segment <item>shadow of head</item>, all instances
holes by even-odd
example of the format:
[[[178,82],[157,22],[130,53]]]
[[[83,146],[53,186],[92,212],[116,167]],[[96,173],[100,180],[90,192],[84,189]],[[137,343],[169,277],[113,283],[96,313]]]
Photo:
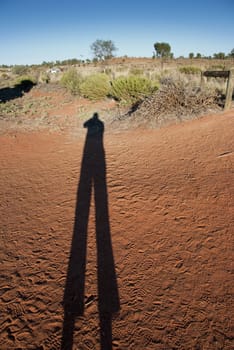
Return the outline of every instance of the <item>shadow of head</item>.
[[[91,118],[84,123],[84,128],[87,128],[88,130],[87,136],[102,136],[104,131],[104,123],[99,119],[99,115],[96,111]]]
[[[0,102],[6,102],[23,96],[24,93],[28,93],[32,88],[35,84],[29,79],[24,79],[13,87],[9,87],[0,89]]]
[[[15,85],[16,89],[17,87],[23,92],[29,92],[35,84],[35,82],[34,84],[31,80],[27,79],[24,79],[26,80],[22,80],[19,84]]]

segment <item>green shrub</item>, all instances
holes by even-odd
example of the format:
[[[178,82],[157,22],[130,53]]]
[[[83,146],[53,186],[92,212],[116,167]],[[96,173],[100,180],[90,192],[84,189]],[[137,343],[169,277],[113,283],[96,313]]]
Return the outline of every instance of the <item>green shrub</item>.
[[[129,73],[131,75],[135,75],[135,76],[139,75],[143,75],[144,71],[143,69],[135,67],[131,67]]]
[[[50,75],[48,73],[44,72],[43,71],[43,75],[42,73],[40,78],[41,82],[49,84],[47,83],[49,83],[51,79],[50,80]]]
[[[1,78],[5,80],[8,80],[10,78],[8,74],[6,73],[2,73]]]
[[[129,103],[133,104],[144,99],[145,97],[150,95],[158,89],[158,83],[152,81],[144,77],[140,76],[135,76],[131,75],[127,77],[120,77],[112,81],[112,85],[111,94],[114,98],[121,102],[129,104]]]
[[[92,100],[97,100],[102,99],[109,95],[110,91],[110,85],[109,78],[106,74],[102,73],[97,73],[86,77],[80,87],[81,95]]]
[[[19,75],[24,75],[28,73],[28,66],[22,65],[15,65],[14,67],[13,65],[12,72],[13,73]]]
[[[113,73],[111,68],[107,68],[103,69],[102,73],[107,74],[105,75],[111,76]]]
[[[225,70],[226,69],[225,65],[221,64],[215,64],[217,65],[213,65],[209,67],[209,70]]]
[[[184,67],[180,67],[179,70],[180,73],[191,74],[197,74],[201,73],[201,69],[199,67],[193,66],[182,66]]]
[[[60,81],[61,85],[65,87],[67,89],[73,94],[76,95],[80,94],[80,87],[83,81],[83,79],[81,75],[73,68],[64,73]]]
[[[33,85],[37,84],[37,81],[35,77],[28,75],[23,75],[19,77],[14,81],[14,84],[15,86],[20,85],[29,84],[31,83]]]

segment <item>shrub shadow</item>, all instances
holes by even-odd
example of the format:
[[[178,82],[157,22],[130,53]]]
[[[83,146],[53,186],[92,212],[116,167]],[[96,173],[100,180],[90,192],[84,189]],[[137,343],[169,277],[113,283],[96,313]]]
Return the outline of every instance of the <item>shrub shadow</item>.
[[[0,103],[4,103],[11,100],[22,97],[24,94],[29,92],[35,84],[30,80],[26,79],[21,82],[13,87],[9,87],[0,89]]]
[[[112,349],[112,320],[113,314],[119,311],[120,306],[117,282],[111,239],[108,206],[108,196],[106,178],[106,167],[105,154],[103,143],[104,123],[100,121],[97,113],[95,113],[92,118],[85,122],[84,127],[88,129],[85,142],[81,167],[80,178],[77,193],[77,198],[74,227],[69,261],[63,302],[64,312],[63,331],[61,345],[61,350],[72,350],[73,342],[75,320],[84,314],[85,302],[85,277],[87,246],[88,222],[92,191],[94,191],[96,235],[98,299],[98,305],[100,328],[100,341],[102,350],[107,350]]]

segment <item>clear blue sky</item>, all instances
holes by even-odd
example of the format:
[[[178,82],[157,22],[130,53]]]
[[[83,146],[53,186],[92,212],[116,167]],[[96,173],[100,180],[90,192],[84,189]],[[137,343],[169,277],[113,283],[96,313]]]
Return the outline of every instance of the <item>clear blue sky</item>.
[[[68,58],[92,58],[90,46],[96,39],[112,40],[118,49],[117,56],[151,57],[153,52],[153,43],[165,41],[170,44],[175,57],[182,55],[187,56],[191,52],[209,55],[219,52],[229,53],[234,47],[234,0],[114,0],[0,0],[0,31],[1,35],[0,64],[25,64],[40,63],[44,61],[60,60]]]

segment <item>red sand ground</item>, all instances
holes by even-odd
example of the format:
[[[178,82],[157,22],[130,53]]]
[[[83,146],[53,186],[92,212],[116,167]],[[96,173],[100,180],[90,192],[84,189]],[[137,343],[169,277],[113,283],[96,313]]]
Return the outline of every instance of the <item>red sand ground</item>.
[[[50,350],[60,350],[63,336],[64,349],[119,349],[123,350],[218,349],[233,349],[232,297],[233,293],[232,266],[233,203],[234,185],[233,166],[234,144],[234,110],[220,115],[212,116],[159,130],[105,131],[104,142],[105,153],[99,154],[92,174],[96,193],[92,198],[88,223],[87,252],[86,265],[80,255],[85,256],[85,230],[89,201],[86,195],[90,189],[87,184],[90,175],[87,166],[92,160],[93,145],[86,154],[86,165],[81,166],[86,131],[75,134],[68,131],[57,133],[53,132],[15,133],[0,135],[1,149],[0,156],[1,232],[0,259],[1,263],[0,290],[0,350],[7,350]],[[77,286],[84,282],[84,268],[86,272],[84,296]],[[72,242],[74,222],[79,234]],[[105,182],[105,164],[107,171],[107,177]],[[107,235],[99,239],[99,233]],[[64,322],[64,308],[67,313]]]

